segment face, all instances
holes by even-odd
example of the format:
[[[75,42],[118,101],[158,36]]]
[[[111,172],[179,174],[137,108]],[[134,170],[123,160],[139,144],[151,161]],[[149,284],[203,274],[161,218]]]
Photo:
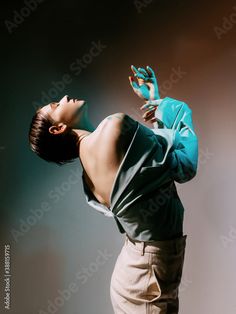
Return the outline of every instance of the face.
[[[57,102],[53,102],[40,108],[38,111],[44,114],[48,114],[50,118],[54,120],[54,125],[58,125],[63,127],[59,129],[62,131],[68,126],[74,128],[79,127],[80,120],[82,119],[85,108],[87,104],[85,100],[72,99],[67,95],[65,95],[61,100]],[[50,129],[53,130],[57,130],[54,128]]]

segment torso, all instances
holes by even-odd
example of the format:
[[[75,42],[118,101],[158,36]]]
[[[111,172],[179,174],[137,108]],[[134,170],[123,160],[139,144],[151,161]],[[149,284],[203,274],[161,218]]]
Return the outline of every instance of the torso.
[[[115,113],[102,121],[99,125],[96,130],[82,140],[79,153],[80,158],[84,171],[85,180],[91,191],[100,203],[110,207],[110,198],[112,189],[117,172],[126,152],[135,131],[136,121],[122,113]]]

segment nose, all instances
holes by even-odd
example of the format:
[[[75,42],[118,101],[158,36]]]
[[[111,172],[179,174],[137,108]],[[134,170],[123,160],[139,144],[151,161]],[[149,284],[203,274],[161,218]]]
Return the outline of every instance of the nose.
[[[67,95],[66,95],[59,101],[63,103],[64,102],[69,102],[70,101],[70,97]]]

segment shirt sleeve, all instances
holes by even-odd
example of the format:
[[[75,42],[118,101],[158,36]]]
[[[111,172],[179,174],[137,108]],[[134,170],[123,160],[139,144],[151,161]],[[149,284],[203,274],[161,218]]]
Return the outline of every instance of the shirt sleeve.
[[[189,181],[196,175],[198,162],[198,139],[193,127],[192,116],[192,111],[186,103],[167,97],[161,101],[161,102],[155,112],[155,117],[157,118],[158,128],[151,129],[154,133],[165,136],[167,133],[172,136],[172,146],[168,156],[171,170],[171,175],[174,180],[179,183],[183,183]]]

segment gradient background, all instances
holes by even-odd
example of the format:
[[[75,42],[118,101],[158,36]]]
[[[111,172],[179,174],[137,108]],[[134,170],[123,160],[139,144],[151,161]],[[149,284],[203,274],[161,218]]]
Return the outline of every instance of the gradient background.
[[[236,237],[236,204],[235,182],[236,88],[235,84],[236,56],[236,2],[229,0],[224,4],[220,1],[155,0],[151,1],[107,1],[43,0],[10,34],[4,22],[14,20],[15,11],[20,12],[27,5],[22,1],[10,1],[1,13],[3,32],[1,43],[2,61],[1,73],[2,89],[0,106],[1,112],[0,156],[1,176],[1,279],[1,313],[5,311],[3,307],[4,244],[11,244],[11,310],[7,313],[22,314],[43,313],[72,314],[111,314],[112,310],[109,293],[110,280],[116,259],[124,242],[124,235],[120,235],[114,220],[98,213],[86,204],[81,181],[81,166],[78,159],[75,163],[60,168],[41,160],[29,150],[27,139],[30,120],[37,106],[45,104],[45,94],[52,100],[57,100],[66,94],[72,97],[85,98],[89,104],[89,114],[95,126],[110,113],[123,111],[147,126],[153,127],[141,119],[139,108],[142,103],[129,87],[130,64],[153,67],[157,75],[162,97],[168,96],[187,102],[192,109],[195,130],[199,138],[199,166],[197,176],[190,182],[176,185],[185,208],[184,232],[188,235],[183,276],[180,288],[180,314],[236,314],[235,285]],[[92,59],[78,75],[70,67],[77,58],[83,59],[91,48],[93,41],[102,43],[104,47],[100,54]],[[62,299],[60,292],[67,290],[73,281],[77,286],[77,291]],[[55,83],[61,82],[66,73],[72,82],[55,91]],[[177,69],[181,69],[182,77],[173,81],[171,75]],[[32,211],[41,210],[42,217],[32,221]],[[103,264],[97,262],[102,251],[108,255]],[[48,212],[42,212],[42,206],[46,201],[49,207]],[[220,37],[216,32],[220,27],[223,31]],[[28,221],[27,226],[23,231],[22,223]],[[74,174],[73,183],[67,181]],[[16,238],[13,232],[20,232]]]

